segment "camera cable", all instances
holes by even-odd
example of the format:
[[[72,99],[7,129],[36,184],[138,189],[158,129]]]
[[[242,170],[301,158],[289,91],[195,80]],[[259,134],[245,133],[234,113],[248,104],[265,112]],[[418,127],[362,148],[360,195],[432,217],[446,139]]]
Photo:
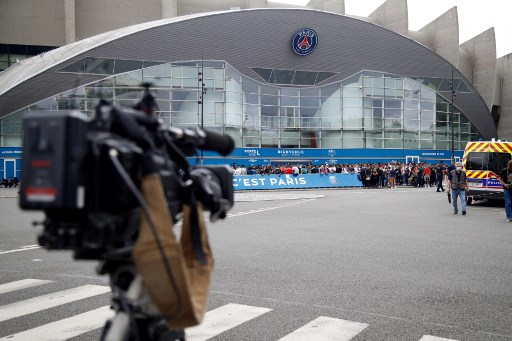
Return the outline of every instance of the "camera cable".
[[[162,243],[160,239],[154,222],[149,211],[147,203],[142,194],[137,188],[117,157],[118,151],[112,148],[109,153],[110,158],[117,171],[139,203],[147,220],[161,256],[166,270],[167,275],[176,293],[179,293],[179,289],[174,275],[165,253]],[[167,317],[165,318],[169,320],[179,317],[183,312],[183,303],[181,299],[181,295],[177,294],[178,302],[178,308],[175,316]]]

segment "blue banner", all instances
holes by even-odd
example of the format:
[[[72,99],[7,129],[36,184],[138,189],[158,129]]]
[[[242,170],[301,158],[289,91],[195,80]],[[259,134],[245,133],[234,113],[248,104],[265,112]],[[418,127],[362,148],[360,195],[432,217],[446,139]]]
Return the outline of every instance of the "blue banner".
[[[362,187],[362,183],[357,178],[357,174],[336,174],[314,174],[292,175],[260,175],[234,176],[233,183],[235,190],[272,189],[290,189],[323,188],[346,187]]]
[[[293,148],[235,148],[233,152],[227,157],[222,157],[214,152],[205,151],[205,164],[227,164],[262,165],[283,163],[322,164],[326,162],[330,164],[340,163],[381,162],[401,161],[402,162],[410,161],[415,158],[421,162],[436,163],[442,160],[449,161],[451,157],[451,151],[447,150],[425,150],[403,149],[365,149],[361,148],[349,149]],[[461,158],[463,154],[463,150],[455,150],[455,156]]]
[[[13,158],[20,158],[22,155],[22,148],[20,147],[0,147],[0,157]]]

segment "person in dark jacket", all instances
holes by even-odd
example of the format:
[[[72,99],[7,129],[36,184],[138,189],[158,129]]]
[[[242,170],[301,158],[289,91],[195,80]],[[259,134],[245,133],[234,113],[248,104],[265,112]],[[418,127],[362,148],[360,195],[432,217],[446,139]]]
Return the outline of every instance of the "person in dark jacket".
[[[455,169],[451,171],[448,175],[448,193],[452,192],[452,202],[454,211],[454,215],[458,213],[457,199],[459,196],[461,203],[462,215],[466,215],[466,192],[468,189],[468,184],[465,171],[462,170],[462,163],[458,162],[455,165]]]

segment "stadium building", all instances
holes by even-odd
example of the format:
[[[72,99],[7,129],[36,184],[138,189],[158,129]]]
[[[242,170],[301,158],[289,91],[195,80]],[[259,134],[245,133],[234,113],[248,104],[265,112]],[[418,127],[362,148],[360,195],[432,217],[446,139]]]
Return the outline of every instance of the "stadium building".
[[[165,126],[185,127],[198,126],[232,136],[238,149],[227,159],[205,153],[205,163],[332,162],[384,161],[417,159],[432,162],[461,155],[466,142],[481,139],[512,139],[512,53],[497,60],[493,28],[459,45],[457,7],[452,8],[419,31],[408,30],[407,0],[388,0],[368,17],[362,18],[345,15],[343,0],[313,0],[305,7],[293,7],[264,0],[229,0],[210,2],[195,0],[154,0],[141,2],[134,0],[62,0],[44,1],[21,0],[0,2],[0,76],[0,146],[11,153],[0,165],[4,171],[20,175],[19,163],[12,160],[22,145],[22,117],[30,112],[78,109],[92,115],[99,98],[130,106],[140,98],[143,82],[151,82],[160,107],[158,114]]]

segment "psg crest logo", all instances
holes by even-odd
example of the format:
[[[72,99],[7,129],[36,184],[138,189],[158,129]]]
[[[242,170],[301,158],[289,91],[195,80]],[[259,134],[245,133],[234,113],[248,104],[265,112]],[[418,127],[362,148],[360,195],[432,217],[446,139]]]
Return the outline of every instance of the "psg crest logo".
[[[305,56],[310,54],[316,49],[318,41],[318,36],[314,30],[307,28],[305,28],[298,31],[294,36],[292,42],[292,47],[295,53],[301,56]]]

